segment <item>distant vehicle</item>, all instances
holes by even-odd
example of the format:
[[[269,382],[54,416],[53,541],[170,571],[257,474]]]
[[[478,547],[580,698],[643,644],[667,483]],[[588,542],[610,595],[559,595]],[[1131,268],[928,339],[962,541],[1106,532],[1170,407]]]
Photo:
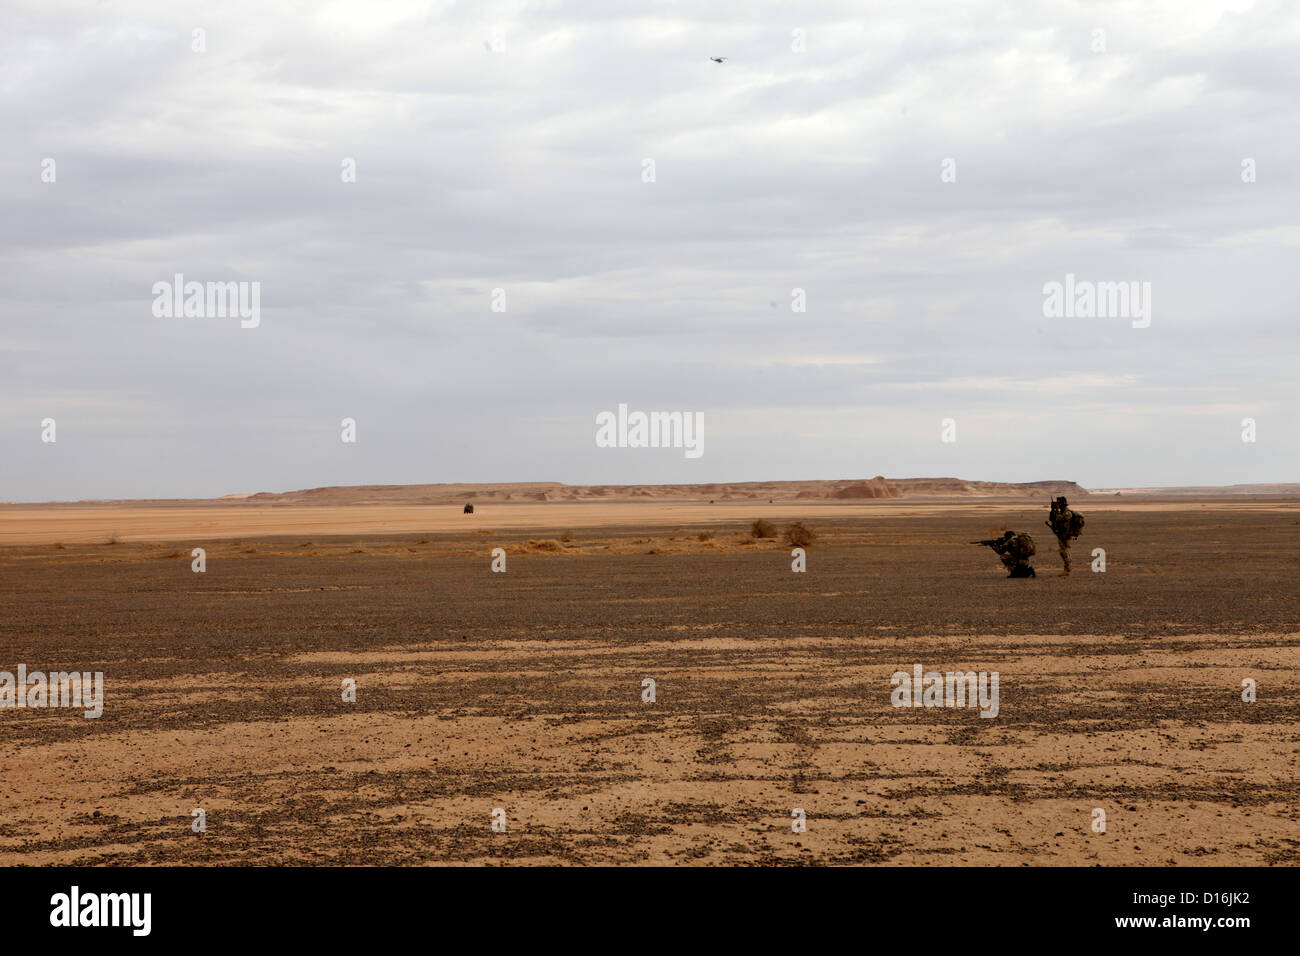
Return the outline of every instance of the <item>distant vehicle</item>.
[[[463,514],[474,514],[474,506],[471,504],[465,504],[463,510]]]

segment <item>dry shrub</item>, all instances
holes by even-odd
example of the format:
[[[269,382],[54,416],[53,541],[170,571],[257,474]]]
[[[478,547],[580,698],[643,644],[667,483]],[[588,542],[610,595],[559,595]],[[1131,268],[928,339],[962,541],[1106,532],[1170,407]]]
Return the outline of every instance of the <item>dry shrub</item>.
[[[534,540],[529,539],[526,543],[527,550],[538,552],[563,552],[564,546],[561,542],[554,539]]]
[[[712,541],[714,538],[716,533],[713,531],[702,531],[697,536],[697,541],[704,542]]]
[[[765,519],[760,519],[753,522],[751,529],[751,535],[755,538],[777,538],[778,530],[775,525]]]
[[[803,525],[802,522],[794,522],[787,528],[786,535],[788,542],[792,545],[798,547],[805,547],[812,544],[816,537],[814,533]]]

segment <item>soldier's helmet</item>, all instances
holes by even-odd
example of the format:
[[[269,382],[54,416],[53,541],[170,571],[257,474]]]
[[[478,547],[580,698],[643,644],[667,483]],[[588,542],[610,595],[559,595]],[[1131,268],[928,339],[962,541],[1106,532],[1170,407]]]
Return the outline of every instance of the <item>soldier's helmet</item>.
[[[1011,530],[1006,530],[1004,533],[1004,538],[1011,538],[1015,536],[1015,532]]]
[[[1065,496],[1057,496],[1056,500],[1058,504],[1063,505],[1067,504],[1067,500]]]

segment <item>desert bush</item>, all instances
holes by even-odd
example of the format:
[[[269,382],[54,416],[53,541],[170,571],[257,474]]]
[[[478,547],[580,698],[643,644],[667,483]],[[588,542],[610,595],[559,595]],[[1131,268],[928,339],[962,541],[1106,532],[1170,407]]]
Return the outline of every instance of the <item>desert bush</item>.
[[[702,531],[697,536],[697,540],[701,542],[705,542],[713,540],[716,533],[713,531]]]
[[[529,539],[526,544],[527,549],[531,551],[554,552],[560,552],[564,550],[564,546],[561,542],[554,539],[534,540]]]
[[[564,532],[561,536],[560,540],[565,543],[571,542],[574,538],[574,532],[571,530],[569,530]]]
[[[787,528],[786,535],[787,540],[792,546],[801,547],[805,547],[812,544],[816,537],[814,533],[803,525],[802,522],[794,522]]]
[[[774,538],[778,535],[778,530],[775,525],[770,522],[763,519],[760,519],[753,522],[751,529],[751,535],[755,538]]]

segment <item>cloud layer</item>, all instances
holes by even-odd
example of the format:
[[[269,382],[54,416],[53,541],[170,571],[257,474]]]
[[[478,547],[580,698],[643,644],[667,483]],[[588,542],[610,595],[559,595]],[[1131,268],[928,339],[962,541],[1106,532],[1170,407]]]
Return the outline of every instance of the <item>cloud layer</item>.
[[[1073,479],[1090,486],[1300,480],[1299,337],[1291,285],[1300,246],[1300,22],[1291,3],[663,4],[156,4],[14,0],[0,15],[0,189],[0,440],[5,450],[0,499],[193,496],[354,483],[522,480],[647,482],[939,475],[998,480]],[[617,407],[703,412],[707,454],[595,447],[595,415]],[[151,287],[179,272],[191,280],[260,282],[262,323],[154,317]],[[1151,282],[1153,320],[1044,318],[1043,285],[1065,279]],[[40,441],[45,417],[57,419],[57,444]],[[357,420],[357,443],[339,441],[345,417]],[[956,419],[957,442],[940,442],[943,418]],[[1257,442],[1240,440],[1245,417],[1257,420]],[[494,289],[505,290],[506,312],[491,311]]]

